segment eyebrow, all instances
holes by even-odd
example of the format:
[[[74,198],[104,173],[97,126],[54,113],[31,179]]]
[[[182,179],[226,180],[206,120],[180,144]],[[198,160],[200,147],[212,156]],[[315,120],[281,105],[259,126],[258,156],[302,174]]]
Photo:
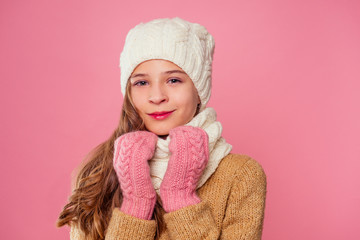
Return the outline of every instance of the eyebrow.
[[[168,70],[170,71],[162,72],[163,75],[167,75],[175,73],[186,74],[184,71],[178,70]],[[140,73],[136,74],[133,75],[129,77],[131,78],[142,77],[149,76],[148,74]]]

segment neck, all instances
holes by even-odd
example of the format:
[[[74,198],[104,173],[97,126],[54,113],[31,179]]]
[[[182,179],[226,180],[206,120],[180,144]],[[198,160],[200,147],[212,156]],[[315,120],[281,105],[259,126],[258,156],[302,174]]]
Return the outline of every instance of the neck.
[[[164,139],[165,140],[166,139],[168,135],[158,135],[158,137]]]

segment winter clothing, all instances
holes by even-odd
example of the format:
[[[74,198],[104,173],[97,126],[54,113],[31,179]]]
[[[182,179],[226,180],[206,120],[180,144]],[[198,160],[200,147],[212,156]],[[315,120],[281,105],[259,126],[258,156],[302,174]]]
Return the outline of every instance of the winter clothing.
[[[266,187],[266,177],[261,165],[251,158],[245,155],[229,154],[220,163],[216,171],[197,192],[202,202],[169,213],[163,212],[165,230],[160,235],[161,240],[177,239],[206,240],[224,239],[229,240],[260,240],[262,232],[265,205]],[[143,220],[124,213],[117,208],[114,208],[110,222],[108,226],[105,239],[109,240],[116,239],[130,239],[153,240],[156,230],[156,225],[155,220]],[[72,226],[71,231],[71,240],[78,240],[83,239],[80,232],[76,226]]]
[[[146,131],[135,131],[137,132],[132,132],[122,135],[115,141],[114,145],[115,153],[114,151],[113,165],[117,175],[124,198],[121,207],[121,211],[136,217],[149,220],[151,218],[156,201],[156,193],[151,182],[149,166],[147,161],[153,156],[156,143],[158,137],[154,133]]]
[[[221,137],[222,130],[222,126],[220,122],[216,120],[216,113],[213,108],[207,107],[192,119],[189,123],[185,124],[186,126],[190,126],[202,128],[206,132],[208,136],[209,146],[209,160],[207,165],[197,184],[197,188],[201,187],[207,180],[215,171],[220,161],[231,151],[232,147],[229,143],[227,143],[223,137]],[[153,157],[149,162],[150,166],[150,173],[152,182],[156,191],[159,194],[160,185],[167,169],[168,163],[170,156],[169,148],[170,138],[168,137],[164,139],[159,138],[157,142],[155,153]]]
[[[175,211],[181,208],[201,202],[200,198],[196,195],[196,185],[207,163],[209,158],[208,141],[208,137],[205,131],[200,128],[189,126],[180,126],[170,130],[169,136],[171,140],[169,146],[169,148],[171,155],[166,173],[160,187],[160,194],[163,206],[166,212],[170,212]]]

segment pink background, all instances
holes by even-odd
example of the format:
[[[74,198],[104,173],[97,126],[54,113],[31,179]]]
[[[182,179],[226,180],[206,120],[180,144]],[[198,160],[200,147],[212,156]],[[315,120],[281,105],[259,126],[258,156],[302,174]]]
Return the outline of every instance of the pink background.
[[[196,1],[192,0],[174,1],[117,1],[28,1],[2,0],[0,4],[0,33],[1,167],[0,181],[1,187],[1,239],[68,239],[69,227],[55,228],[55,222],[69,195],[72,171],[92,148],[109,137],[118,122],[122,101],[119,84],[118,62],[127,31],[138,23],[156,18],[177,16],[205,25],[216,39],[212,97],[209,105],[215,108],[224,128],[223,135],[233,146],[233,152],[247,154],[261,163],[267,175],[268,186],[263,239],[291,240],[316,239],[360,239],[359,225],[360,205],[360,150],[359,146],[360,126],[360,5],[359,1],[304,0],[300,1],[271,0],[263,1]]]

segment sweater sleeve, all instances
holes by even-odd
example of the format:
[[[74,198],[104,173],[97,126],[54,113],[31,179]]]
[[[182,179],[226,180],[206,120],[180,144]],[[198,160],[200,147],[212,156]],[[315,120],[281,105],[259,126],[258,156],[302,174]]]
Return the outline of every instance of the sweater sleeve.
[[[260,240],[262,235],[263,222],[264,216],[266,192],[266,176],[261,165],[252,159],[249,159],[243,166],[235,177],[228,202],[222,227],[222,231],[220,239],[227,240],[237,239],[240,240]]]
[[[80,240],[85,238],[81,235],[81,232],[77,226],[73,225],[71,225],[70,230],[70,240]]]
[[[212,215],[211,210],[209,204],[205,201],[200,202],[200,203],[183,208],[176,211],[164,214],[164,219],[166,224],[168,228],[168,233],[171,240],[181,239],[202,240],[213,240],[218,239],[219,233],[216,224]]]
[[[145,220],[134,217],[121,212],[119,208],[114,208],[105,236],[105,240],[121,239],[144,240],[153,240],[155,235],[156,229],[156,225],[155,220]],[[83,240],[85,239],[80,230],[75,226],[71,226],[70,235],[70,240]]]

